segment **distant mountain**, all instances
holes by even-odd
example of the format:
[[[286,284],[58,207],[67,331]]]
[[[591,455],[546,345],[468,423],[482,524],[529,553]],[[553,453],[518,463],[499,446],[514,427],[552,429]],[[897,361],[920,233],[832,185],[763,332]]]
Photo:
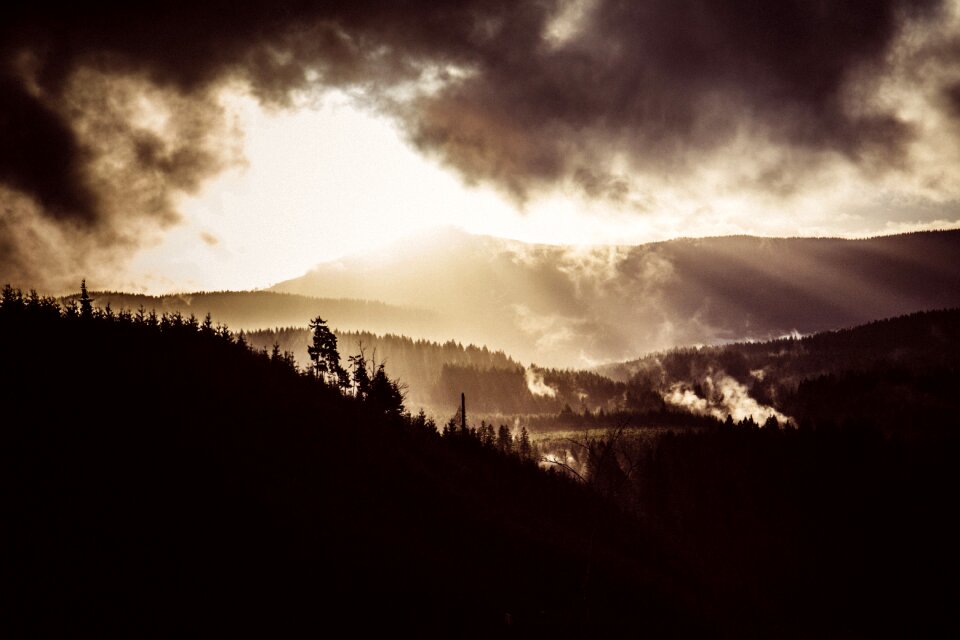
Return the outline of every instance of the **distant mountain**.
[[[911,314],[838,331],[820,333],[800,339],[786,338],[767,342],[680,349],[649,355],[638,360],[599,368],[597,372],[625,384],[630,391],[655,390],[670,405],[722,419],[727,414],[738,420],[745,416],[789,418],[796,424],[870,424],[891,432],[915,433],[954,428],[960,405],[956,390],[960,382],[960,308]]]
[[[960,231],[925,232],[856,240],[829,238],[764,238],[745,236],[674,240],[633,246],[572,247],[528,244],[447,229],[373,254],[322,264],[301,278],[279,283],[272,290],[317,296],[362,298],[435,310],[450,336],[508,352],[523,361],[550,366],[584,366],[630,358],[642,353],[691,344],[713,344],[750,339],[762,340],[797,332],[808,334],[916,311],[960,306]]]
[[[332,326],[344,330],[394,331],[417,335],[433,333],[437,324],[437,313],[422,309],[386,304],[382,302],[342,298],[334,299],[261,291],[201,292],[154,296],[116,292],[93,292],[94,304],[102,309],[108,305],[115,311],[122,309],[135,310],[142,306],[148,312],[153,309],[158,314],[179,312],[185,316],[193,315],[202,320],[207,313],[211,314],[214,323],[224,323],[234,330],[252,330],[290,326],[306,326],[313,317],[320,315]],[[78,296],[70,296],[63,300],[75,300]]]
[[[878,320],[862,325],[800,337],[786,337],[770,341],[739,343],[710,347],[686,348],[651,354],[632,361],[598,367],[597,372],[616,380],[625,381],[638,374],[649,375],[653,372],[666,379],[686,379],[706,369],[725,370],[738,375],[747,374],[762,380],[775,373],[780,379],[797,381],[807,377],[870,369],[878,365],[904,367],[918,371],[960,364],[960,309],[943,309]]]

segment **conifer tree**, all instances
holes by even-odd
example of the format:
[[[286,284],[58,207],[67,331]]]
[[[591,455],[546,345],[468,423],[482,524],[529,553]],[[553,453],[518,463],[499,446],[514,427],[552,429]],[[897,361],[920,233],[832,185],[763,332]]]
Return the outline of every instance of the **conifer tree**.
[[[385,372],[384,365],[380,363],[370,382],[368,400],[379,410],[387,415],[399,417],[403,412],[403,394],[396,382],[389,379]]]
[[[348,358],[352,369],[353,383],[356,397],[363,399],[367,397],[370,391],[371,385],[371,379],[367,368],[367,364],[362,346],[361,347],[359,353]]]
[[[309,326],[313,331],[312,343],[308,348],[308,353],[313,365],[316,375],[326,383],[344,387],[350,386],[347,374],[340,364],[340,358],[337,347],[337,338],[321,317],[317,316],[310,322]]]
[[[85,319],[89,319],[93,317],[93,313],[92,300],[89,296],[84,278],[81,283],[80,310],[80,316]]]
[[[497,445],[501,452],[509,454],[513,452],[513,446],[514,444],[512,436],[509,429],[506,425],[500,425],[498,432]]]
[[[532,448],[528,432],[524,426],[522,426],[519,435],[518,452],[522,460],[527,460],[532,458]]]

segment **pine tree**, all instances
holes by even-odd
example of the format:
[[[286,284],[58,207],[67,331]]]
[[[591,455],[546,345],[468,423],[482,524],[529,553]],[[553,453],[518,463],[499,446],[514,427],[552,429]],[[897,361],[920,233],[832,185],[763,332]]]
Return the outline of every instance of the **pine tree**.
[[[498,431],[497,446],[501,452],[509,454],[513,452],[513,446],[514,444],[512,436],[509,429],[506,425],[501,425]]]
[[[398,385],[387,377],[383,364],[380,364],[370,382],[370,388],[368,398],[369,402],[381,412],[390,416],[399,417],[403,412],[403,394]]]
[[[93,317],[93,313],[92,300],[89,295],[86,286],[85,279],[83,279],[81,283],[80,310],[80,318],[89,319]]]
[[[308,353],[313,365],[316,375],[326,383],[344,387],[349,387],[349,379],[346,372],[340,365],[340,358],[337,347],[337,338],[321,317],[317,316],[310,322],[309,326],[313,331],[312,343],[308,348]]]
[[[367,397],[370,391],[371,385],[371,381],[369,373],[367,369],[367,364],[362,346],[361,347],[359,353],[348,358],[353,372],[353,384],[356,397],[363,399]]]
[[[212,318],[211,314],[208,312],[205,317],[201,325],[200,324],[201,332],[205,335],[212,335],[215,333],[213,325]]]
[[[532,448],[528,432],[524,426],[522,426],[520,431],[518,447],[518,452],[522,460],[527,460],[532,458]]]

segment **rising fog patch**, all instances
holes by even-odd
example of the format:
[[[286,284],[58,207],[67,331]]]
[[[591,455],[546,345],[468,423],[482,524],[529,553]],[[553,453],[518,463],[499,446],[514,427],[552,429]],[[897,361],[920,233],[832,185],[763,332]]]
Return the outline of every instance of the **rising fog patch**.
[[[536,370],[532,367],[525,368],[525,380],[530,393],[536,396],[544,396],[552,398],[556,397],[556,389],[546,384],[544,380],[544,376],[542,372]]]
[[[724,421],[728,415],[736,422],[749,419],[763,426],[771,417],[783,425],[793,423],[792,419],[770,406],[763,405],[751,397],[746,386],[721,371],[703,378],[702,385],[698,384],[699,389],[695,389],[684,383],[673,383],[662,396],[667,403],[699,415],[708,415]]]

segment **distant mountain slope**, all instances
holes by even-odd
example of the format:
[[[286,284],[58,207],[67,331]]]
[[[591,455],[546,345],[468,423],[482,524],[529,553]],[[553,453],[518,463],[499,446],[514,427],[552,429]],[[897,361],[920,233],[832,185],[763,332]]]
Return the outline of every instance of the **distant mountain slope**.
[[[655,389],[672,405],[718,417],[763,407],[789,416],[797,422],[864,422],[902,433],[952,428],[960,411],[960,398],[955,391],[960,383],[960,308],[911,314],[838,331],[820,333],[800,339],[781,339],[767,342],[681,349],[650,355],[631,362],[598,368],[598,372],[624,382],[630,390]]]
[[[251,330],[289,326],[306,326],[313,317],[320,315],[332,326],[345,330],[356,329],[403,332],[414,335],[429,334],[435,330],[437,313],[418,308],[392,305],[376,301],[340,298],[334,299],[261,291],[198,292],[156,296],[102,291],[92,293],[95,305],[102,308],[109,304],[115,312],[122,308],[135,310],[142,305],[146,311],[155,310],[157,314],[179,312],[185,316],[194,315],[201,319],[209,312],[215,323],[224,323],[234,330]]]
[[[388,375],[404,384],[408,406],[415,410],[421,407],[442,416],[456,411],[461,393],[467,393],[471,413],[510,414],[557,413],[567,405],[579,408],[614,410],[623,406],[627,386],[590,371],[557,370],[523,366],[502,352],[451,341],[441,343],[388,334],[336,331],[342,366],[349,369],[348,357],[357,353],[362,345],[367,358],[383,364]],[[290,351],[301,366],[310,364],[307,349],[311,339],[310,330],[297,328],[273,329],[246,333],[247,342],[255,348],[270,350],[275,343],[283,351]]]
[[[597,372],[616,380],[626,380],[639,374],[664,376],[668,379],[683,379],[710,368],[764,379],[774,373],[783,380],[867,369],[880,365],[904,367],[917,370],[960,365],[960,309],[941,309],[874,321],[863,325],[819,333],[801,338],[782,338],[770,341],[726,344],[721,346],[677,349],[648,355],[639,359],[619,364],[598,367]]]
[[[662,411],[674,408],[724,420],[728,414],[739,420],[749,417],[760,423],[772,416],[782,421],[807,416],[821,420],[833,407],[819,411],[815,400],[804,396],[804,388],[829,375],[838,389],[843,383],[835,376],[858,376],[877,379],[934,372],[950,380],[960,358],[960,310],[954,309],[913,314],[803,338],[669,350],[624,363],[599,367],[594,371],[524,367],[504,354],[448,341],[443,344],[392,335],[380,336],[365,332],[337,332],[344,367],[362,342],[367,354],[385,362],[387,374],[406,383],[409,405],[444,416],[455,411],[461,391],[467,394],[471,413],[522,415],[524,422],[537,430],[611,423],[629,413],[635,423],[641,415],[662,417]],[[255,347],[268,350],[274,344],[294,353],[302,365],[308,362],[306,350],[310,334],[306,329],[290,329],[251,332],[246,338]],[[920,409],[919,393],[879,392],[874,404],[895,400],[904,404],[898,412]],[[929,382],[910,378],[901,385],[905,390],[926,388]],[[598,421],[596,415],[601,409],[608,418]],[[939,389],[932,389],[933,396],[946,398]],[[872,418],[875,423],[887,423],[882,416]],[[848,413],[864,414],[864,406]],[[534,420],[530,414],[548,414]],[[819,396],[833,396],[821,390]]]
[[[915,233],[858,240],[827,238],[763,238],[743,236],[674,240],[634,246],[574,247],[535,245],[448,230],[377,253],[323,264],[305,276],[276,285],[273,290],[320,296],[349,296],[433,309],[441,314],[449,335],[509,352],[522,361],[551,366],[586,366],[677,346],[775,337],[793,332],[812,333],[916,311],[960,306],[960,231]]]
[[[939,387],[957,377],[957,364],[960,360],[960,309],[917,313],[799,339],[793,338],[710,347],[672,349],[622,364],[602,366],[595,371],[523,367],[502,353],[448,342],[442,344],[390,335],[338,332],[343,360],[363,342],[369,357],[375,351],[385,362],[388,373],[407,384],[409,405],[434,410],[439,417],[455,410],[460,392],[466,392],[472,412],[525,416],[522,421],[535,430],[608,424],[629,416],[635,425],[661,419],[664,409],[691,412],[723,420],[728,414],[738,421],[749,417],[761,424],[768,418],[823,421],[828,416],[845,418],[870,416],[873,423],[887,425],[893,415],[908,427],[907,413],[947,416],[951,396]],[[307,329],[253,332],[247,339],[258,348],[269,348],[275,343],[298,354],[301,364],[306,362]],[[812,396],[811,385],[833,385],[834,392],[820,388]],[[933,384],[929,377],[941,376],[942,385]],[[899,380],[895,389],[887,389],[892,380]],[[845,387],[862,385],[856,393]],[[826,405],[816,398],[832,398]],[[886,415],[875,415],[881,406]],[[602,409],[606,419],[596,417]]]

